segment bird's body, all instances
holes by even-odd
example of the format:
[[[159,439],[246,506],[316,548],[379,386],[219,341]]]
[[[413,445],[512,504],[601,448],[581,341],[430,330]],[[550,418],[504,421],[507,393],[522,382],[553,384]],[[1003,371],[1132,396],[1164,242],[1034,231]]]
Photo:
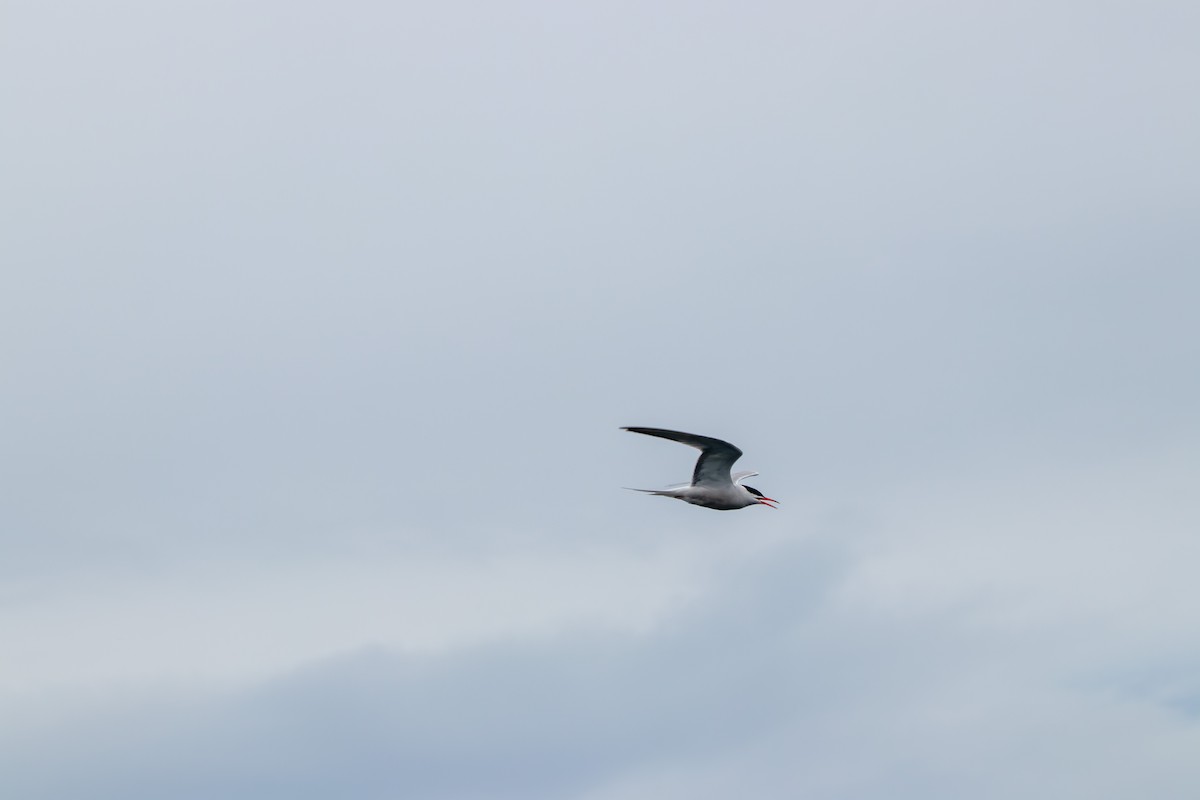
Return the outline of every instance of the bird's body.
[[[702,450],[696,463],[691,484],[660,490],[636,490],[660,496],[672,497],[696,505],[719,510],[734,510],[756,505],[763,505],[773,508],[776,501],[765,496],[757,490],[742,484],[743,479],[759,474],[755,472],[730,473],[731,467],[742,456],[742,451],[732,444],[715,438],[657,428],[626,427],[622,430],[673,440]]]

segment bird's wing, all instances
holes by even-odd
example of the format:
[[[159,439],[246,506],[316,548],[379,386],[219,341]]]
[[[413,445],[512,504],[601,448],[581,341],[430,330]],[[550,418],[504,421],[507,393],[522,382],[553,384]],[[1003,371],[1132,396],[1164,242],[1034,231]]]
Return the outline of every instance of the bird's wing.
[[[656,428],[636,427],[625,427],[623,430],[672,440],[702,450],[693,472],[692,485],[727,486],[731,484],[730,469],[743,453],[739,448],[723,440],[687,433]]]
[[[732,474],[731,478],[734,484],[741,484],[745,479],[759,475],[760,473],[753,471],[740,471]]]

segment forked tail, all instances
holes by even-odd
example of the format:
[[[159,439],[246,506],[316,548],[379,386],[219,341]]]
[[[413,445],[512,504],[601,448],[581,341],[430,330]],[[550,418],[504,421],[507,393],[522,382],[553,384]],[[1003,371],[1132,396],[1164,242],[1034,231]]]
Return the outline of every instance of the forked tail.
[[[678,496],[678,488],[670,488],[662,490],[656,490],[642,489],[630,487],[620,487],[628,490],[641,492],[653,495],[671,497],[673,498]]]

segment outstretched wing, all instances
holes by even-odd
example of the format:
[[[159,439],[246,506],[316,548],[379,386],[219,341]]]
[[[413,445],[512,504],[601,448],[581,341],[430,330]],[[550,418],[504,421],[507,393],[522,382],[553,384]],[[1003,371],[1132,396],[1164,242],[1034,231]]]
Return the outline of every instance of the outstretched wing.
[[[634,427],[625,427],[624,430],[671,440],[702,450],[693,472],[692,485],[727,486],[731,484],[730,469],[743,453],[739,448],[725,441],[709,437],[658,428]]]
[[[745,479],[759,475],[760,473],[753,471],[740,471],[732,474],[731,478],[734,484],[741,484]]]

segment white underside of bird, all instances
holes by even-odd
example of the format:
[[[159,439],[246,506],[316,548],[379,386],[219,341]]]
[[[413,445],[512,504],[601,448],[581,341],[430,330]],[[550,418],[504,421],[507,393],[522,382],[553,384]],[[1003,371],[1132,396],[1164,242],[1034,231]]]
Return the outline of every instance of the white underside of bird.
[[[744,479],[759,474],[750,470],[731,474],[730,469],[742,454],[740,449],[725,441],[709,437],[658,428],[626,427],[623,430],[676,441],[701,450],[701,454],[696,462],[692,482],[661,489],[633,489],[640,492],[683,500],[688,503],[718,510],[733,510],[759,505],[773,508],[776,501],[743,484]]]

